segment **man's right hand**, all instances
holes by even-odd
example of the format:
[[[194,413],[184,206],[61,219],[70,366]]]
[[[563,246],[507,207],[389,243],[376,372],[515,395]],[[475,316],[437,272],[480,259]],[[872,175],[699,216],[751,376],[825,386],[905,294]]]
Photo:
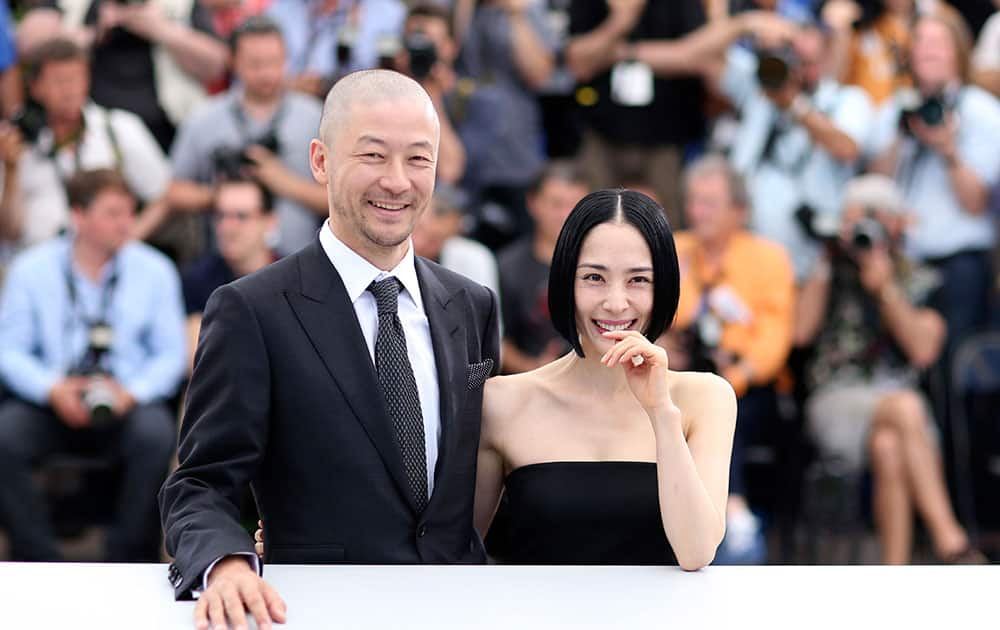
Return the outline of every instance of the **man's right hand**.
[[[75,429],[87,427],[90,423],[90,416],[82,401],[82,394],[88,383],[88,379],[77,376],[72,376],[65,378],[54,385],[49,393],[48,401],[57,416],[68,426]]]
[[[23,152],[24,148],[24,144],[20,131],[10,123],[6,121],[0,121],[0,159],[5,167],[9,170],[16,167]]]
[[[273,622],[284,624],[286,619],[286,605],[276,591],[253,570],[245,557],[232,556],[220,560],[209,574],[207,588],[199,597],[195,610],[195,623],[198,630],[224,630],[229,627],[244,630],[248,628],[246,616],[247,610],[253,615],[260,630],[270,630]]]

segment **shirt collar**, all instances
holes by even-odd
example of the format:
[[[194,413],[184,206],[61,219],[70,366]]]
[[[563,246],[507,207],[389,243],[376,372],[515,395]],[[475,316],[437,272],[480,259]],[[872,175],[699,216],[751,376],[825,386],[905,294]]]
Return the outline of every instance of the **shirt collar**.
[[[376,267],[337,238],[326,220],[320,231],[320,243],[325,253],[340,275],[352,304],[365,292],[371,283],[389,276],[397,277],[420,311],[423,311],[420,288],[416,271],[412,243],[410,243],[406,253],[396,267],[387,272]]]

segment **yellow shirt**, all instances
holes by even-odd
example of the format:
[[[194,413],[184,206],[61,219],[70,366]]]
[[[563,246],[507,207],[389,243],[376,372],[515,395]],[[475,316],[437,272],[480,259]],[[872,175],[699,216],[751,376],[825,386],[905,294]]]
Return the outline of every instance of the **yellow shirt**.
[[[732,385],[738,396],[742,395],[750,385],[762,385],[772,382],[783,368],[791,347],[794,306],[794,275],[789,257],[782,246],[742,230],[731,237],[719,265],[714,268],[702,255],[699,243],[692,233],[680,232],[675,235],[681,274],[680,302],[674,327],[685,329],[696,321],[705,296],[711,294],[714,299],[705,299],[712,310],[723,323],[719,347],[741,358],[750,368],[753,377],[748,380],[746,371],[736,363],[723,371],[722,375]]]
[[[910,34],[907,28],[890,15],[884,15],[867,29],[854,34],[849,55],[849,66],[845,84],[859,86],[867,92],[874,105],[878,106],[894,94],[897,89],[910,85],[910,81],[903,65],[910,41]]]

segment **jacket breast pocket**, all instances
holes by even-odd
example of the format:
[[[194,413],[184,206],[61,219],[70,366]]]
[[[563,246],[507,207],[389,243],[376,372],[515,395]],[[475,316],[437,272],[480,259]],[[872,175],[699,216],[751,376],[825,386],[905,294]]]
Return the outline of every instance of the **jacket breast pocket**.
[[[267,543],[266,548],[267,557],[266,562],[276,564],[322,564],[341,563],[346,561],[346,553],[343,545],[335,544],[293,545],[273,544]]]

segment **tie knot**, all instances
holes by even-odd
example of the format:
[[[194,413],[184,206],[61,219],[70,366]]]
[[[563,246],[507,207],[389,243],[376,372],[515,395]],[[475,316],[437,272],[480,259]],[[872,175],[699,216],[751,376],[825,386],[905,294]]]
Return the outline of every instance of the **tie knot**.
[[[397,310],[398,296],[400,288],[400,281],[395,277],[388,277],[380,281],[372,282],[367,289],[372,292],[376,300],[378,313],[380,316],[384,314],[395,314]]]

